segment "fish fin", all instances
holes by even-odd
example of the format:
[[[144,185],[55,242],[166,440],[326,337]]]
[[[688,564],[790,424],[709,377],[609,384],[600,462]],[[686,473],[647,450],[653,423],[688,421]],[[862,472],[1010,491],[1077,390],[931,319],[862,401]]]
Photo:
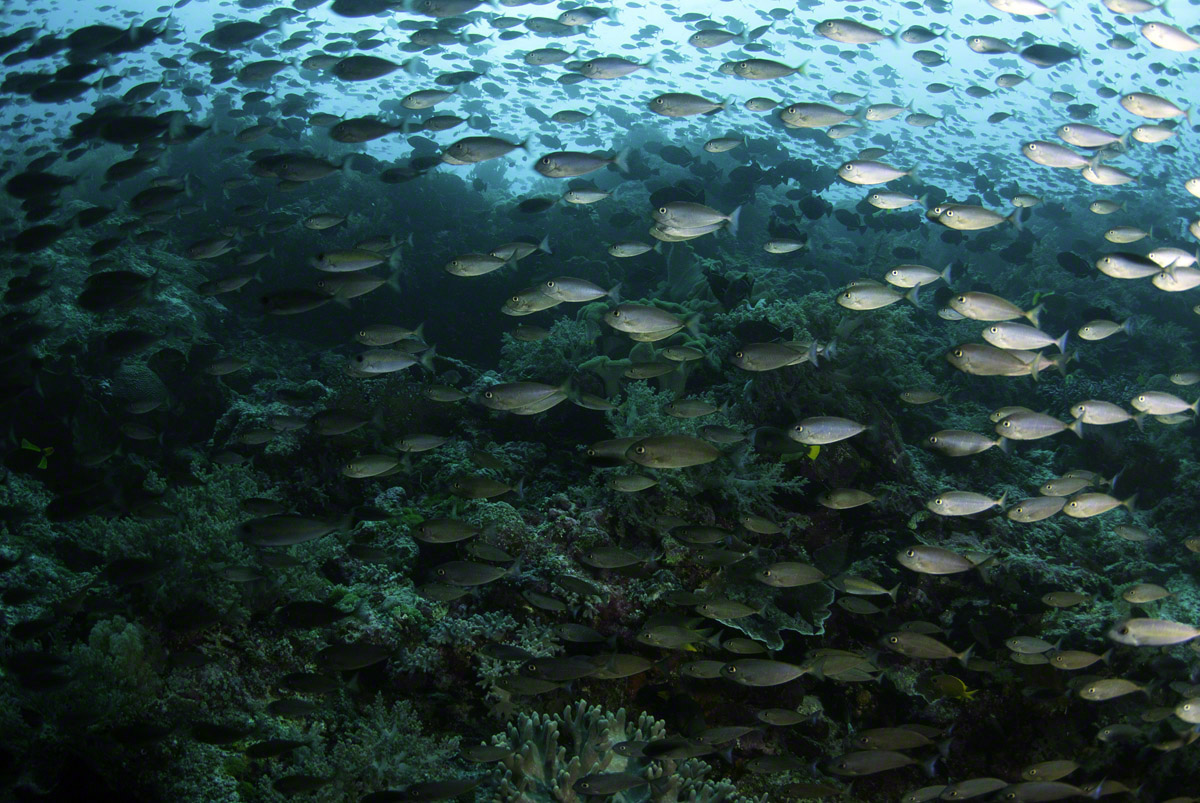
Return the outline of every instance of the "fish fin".
[[[419,361],[420,365],[432,374],[434,372],[434,360],[436,356],[436,345],[431,345],[422,355]]]
[[[965,650],[957,656],[956,656],[963,667],[966,668],[972,655],[975,645],[973,644]]]
[[[626,147],[617,153],[613,159],[613,163],[621,173],[629,173],[628,158],[632,148]]]
[[[622,283],[618,282],[607,292],[607,296],[614,304],[620,304],[620,290]]]
[[[1083,430],[1083,426],[1084,426],[1082,418],[1074,420],[1067,428],[1074,433],[1078,437],[1082,439],[1084,437]]]
[[[729,216],[727,228],[732,236],[736,237],[738,229],[740,214],[742,210],[742,206],[737,206]]]
[[[553,254],[550,242],[550,235],[548,232],[538,244],[537,249],[547,254]]]
[[[1121,505],[1125,507],[1131,514],[1135,512],[1135,505],[1138,494],[1134,493],[1129,497],[1121,502]]]

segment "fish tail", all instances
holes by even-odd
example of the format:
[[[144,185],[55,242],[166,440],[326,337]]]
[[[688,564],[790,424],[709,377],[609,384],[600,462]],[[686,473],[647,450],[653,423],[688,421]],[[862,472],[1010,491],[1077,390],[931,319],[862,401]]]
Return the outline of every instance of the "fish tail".
[[[1023,208],[1016,208],[1012,213],[1005,218],[1006,221],[1014,225],[1019,232],[1023,229],[1022,216]]]
[[[626,147],[617,153],[613,160],[613,164],[617,167],[618,171],[625,173],[629,173],[628,158],[632,148]]]
[[[422,355],[418,363],[424,368],[431,373],[434,373],[434,360],[436,357],[436,345],[431,345]]]
[[[729,216],[727,227],[731,235],[736,237],[739,223],[740,214],[742,210],[742,206],[737,206]]]
[[[1066,427],[1077,436],[1082,439],[1084,436],[1084,429],[1083,431],[1084,424],[1082,418],[1073,420],[1073,422]]]

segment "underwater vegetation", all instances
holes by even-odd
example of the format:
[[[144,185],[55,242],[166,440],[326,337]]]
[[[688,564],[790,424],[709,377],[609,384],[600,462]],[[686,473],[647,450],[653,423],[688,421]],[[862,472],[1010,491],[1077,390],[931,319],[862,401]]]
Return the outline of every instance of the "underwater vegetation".
[[[12,1],[0,13],[0,380],[4,428],[0,496],[0,801],[384,801],[756,803],[797,800],[1200,801],[1200,337],[1200,149],[1193,115],[1200,64],[1200,0],[1044,4],[1039,0],[580,3],[575,0],[181,0],[167,4]]]

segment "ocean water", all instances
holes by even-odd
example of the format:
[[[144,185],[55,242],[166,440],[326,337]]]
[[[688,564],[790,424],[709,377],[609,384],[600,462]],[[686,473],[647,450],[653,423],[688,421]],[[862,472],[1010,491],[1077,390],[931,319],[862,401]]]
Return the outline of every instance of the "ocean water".
[[[6,438],[0,502],[0,799],[182,801],[649,801],[1194,799],[1200,786],[1200,463],[1197,459],[1200,161],[1192,108],[1200,97],[1200,2],[1011,2],[480,4],[464,1],[19,3],[0,9],[1,370]]]

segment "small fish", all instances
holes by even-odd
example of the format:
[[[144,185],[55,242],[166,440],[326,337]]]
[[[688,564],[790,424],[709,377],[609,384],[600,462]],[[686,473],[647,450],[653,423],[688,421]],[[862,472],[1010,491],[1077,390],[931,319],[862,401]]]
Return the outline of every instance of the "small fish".
[[[1168,646],[1187,642],[1200,636],[1200,627],[1172,621],[1152,618],[1131,618],[1118,621],[1108,632],[1108,637],[1121,644],[1132,646]]]
[[[767,687],[781,685],[806,674],[809,670],[805,667],[778,661],[763,659],[742,659],[724,665],[721,670],[721,676],[743,685],[757,687]]]
[[[897,561],[906,568],[923,574],[940,575],[956,574],[977,568],[988,562],[989,557],[985,556],[977,560],[965,556],[945,548],[925,545],[917,545],[899,551],[896,555]]]
[[[887,648],[909,657],[933,660],[940,660],[954,657],[966,666],[974,647],[969,647],[965,650],[958,652],[941,642],[924,634],[900,631],[883,636],[880,643]]]
[[[1093,701],[1105,701],[1136,692],[1150,693],[1148,689],[1124,678],[1110,678],[1095,681],[1080,688],[1079,695],[1082,699]]]
[[[948,516],[963,516],[981,513],[993,507],[1002,507],[1008,493],[1003,494],[1000,498],[994,499],[978,493],[965,491],[948,491],[926,502],[926,508],[937,515]]]
[[[625,457],[633,462],[649,467],[663,469],[676,469],[709,463],[721,457],[720,450],[705,441],[684,435],[664,435],[645,438],[637,441],[626,450]]]
[[[819,416],[802,420],[788,430],[788,436],[797,442],[807,445],[827,445],[850,438],[867,430],[867,426],[847,419],[833,416]]]

